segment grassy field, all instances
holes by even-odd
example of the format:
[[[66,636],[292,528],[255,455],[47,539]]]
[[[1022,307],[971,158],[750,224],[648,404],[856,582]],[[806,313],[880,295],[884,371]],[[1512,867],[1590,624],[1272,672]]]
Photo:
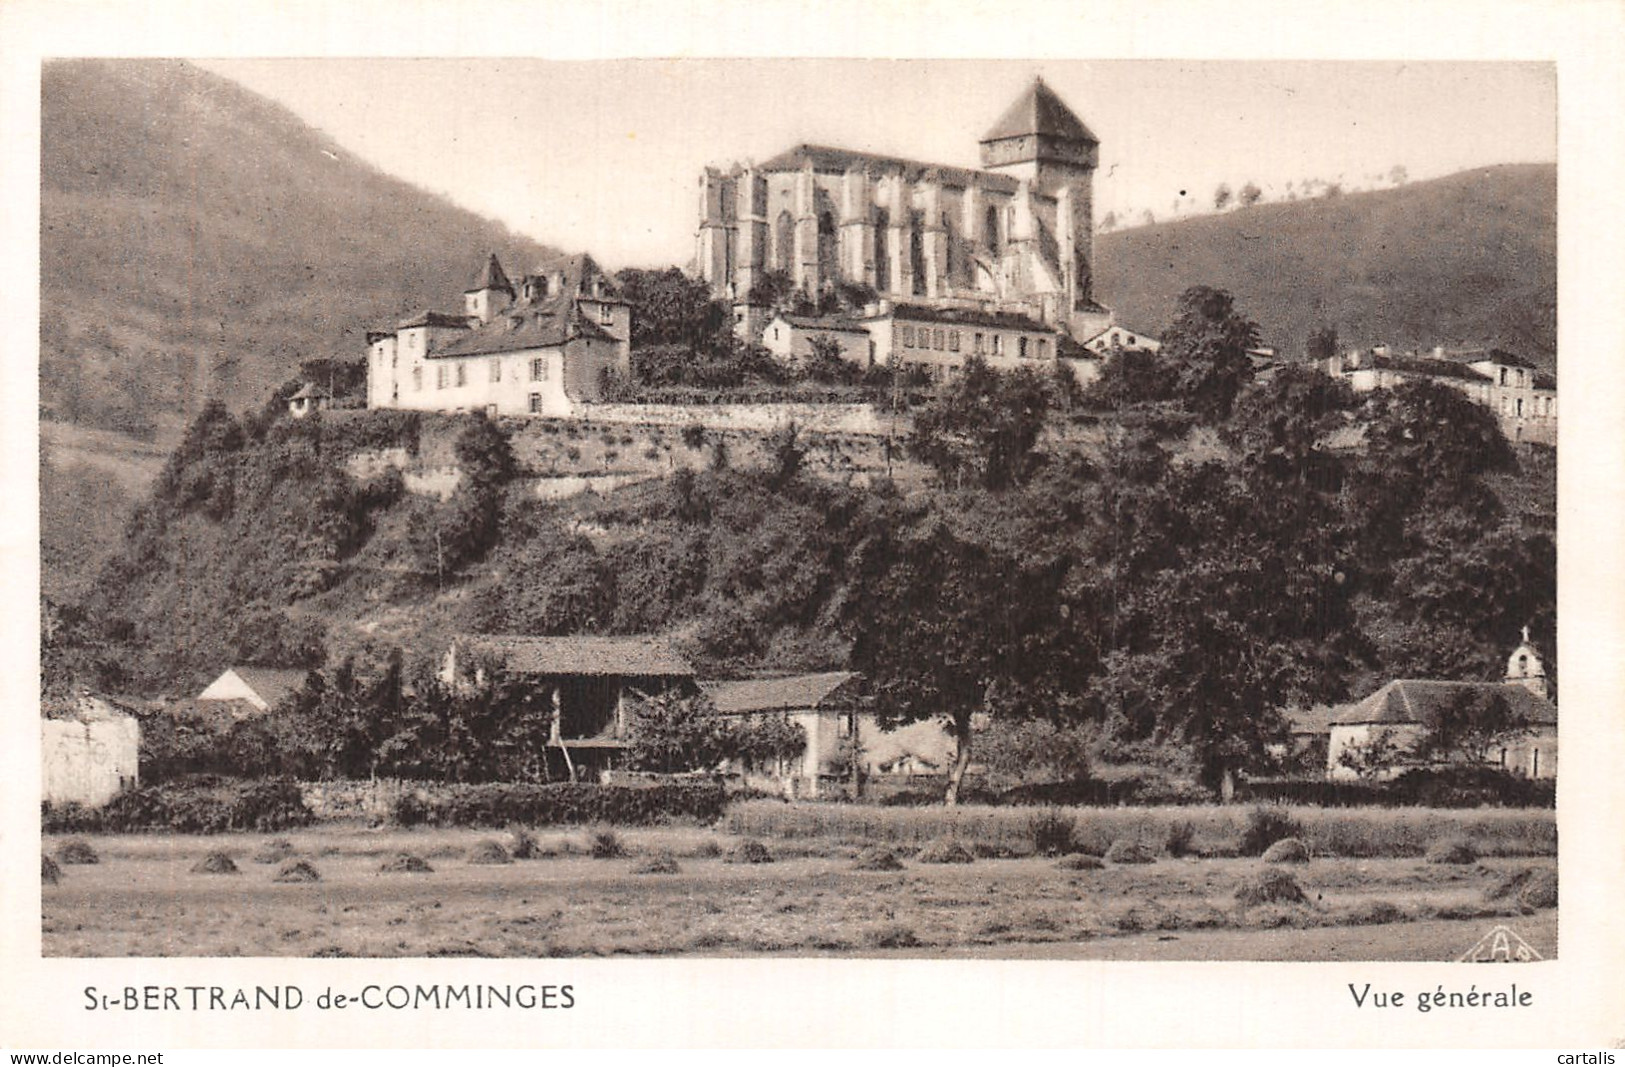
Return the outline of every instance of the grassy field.
[[[320,881],[289,885],[272,880],[278,865],[253,862],[269,835],[179,836],[121,835],[89,838],[99,863],[63,866],[60,883],[43,887],[42,945],[47,956],[447,956],[525,957],[792,954],[1229,959],[1454,959],[1494,922],[1509,922],[1547,958],[1556,952],[1556,909],[1532,911],[1488,893],[1504,876],[1553,861],[1495,857],[1472,864],[1438,866],[1415,858],[1319,859],[1289,869],[1307,898],[1301,903],[1237,904],[1236,887],[1267,869],[1258,859],[1160,857],[1148,863],[1073,870],[1045,857],[982,859],[966,864],[926,864],[904,849],[900,871],[857,870],[858,846],[809,835],[764,839],[773,863],[735,861],[744,839],[720,829],[685,827],[616,831],[616,858],[593,858],[593,831],[538,831],[538,857],[495,866],[470,863],[481,840],[510,836],[470,830],[386,831],[330,826],[286,835],[295,855],[320,871]],[[433,869],[423,873],[385,873],[379,867],[404,850],[424,858]],[[217,849],[236,860],[237,874],[195,873],[197,862]],[[675,859],[675,873],[638,873],[658,854]],[[62,840],[47,837],[46,851],[58,852]]]
[[[1136,841],[1156,851],[1165,850],[1173,834],[1188,835],[1187,850],[1202,856],[1238,855],[1252,809],[1244,806],[1187,806],[1045,809],[979,806],[907,808],[830,804],[790,804],[759,800],[731,806],[725,825],[733,833],[802,841],[817,840],[845,843],[883,843],[912,848],[946,836],[988,849],[1017,854],[1031,850],[1034,820],[1054,813],[1071,820],[1079,849],[1099,856],[1116,840]],[[1270,808],[1302,826],[1301,837],[1315,855],[1349,857],[1420,857],[1439,840],[1464,838],[1485,856],[1556,856],[1558,835],[1553,811],[1532,809],[1332,809],[1296,806]]]

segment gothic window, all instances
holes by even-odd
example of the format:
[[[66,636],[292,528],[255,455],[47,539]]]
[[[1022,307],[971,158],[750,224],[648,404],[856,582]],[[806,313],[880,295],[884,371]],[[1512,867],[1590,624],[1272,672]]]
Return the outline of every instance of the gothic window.
[[[914,295],[925,295],[925,259],[922,227],[920,215],[916,212],[911,216],[909,232],[909,253],[911,284],[911,290]]]
[[[794,238],[794,221],[788,210],[783,210],[776,220],[774,239],[775,265],[780,271],[790,272],[793,266]]]
[[[886,209],[882,208],[875,212],[874,253],[876,276],[875,286],[878,292],[890,291],[889,232],[890,218]]]
[[[835,222],[832,213],[826,211],[820,213],[817,220],[817,253],[819,276],[823,281],[833,281],[837,274],[837,246]]]
[[[945,270],[947,278],[956,283],[961,270],[960,257],[956,244],[956,240],[950,215],[944,211],[941,217],[945,250]]]
[[[1001,244],[999,238],[998,211],[996,206],[990,205],[985,211],[983,241],[986,247],[995,254],[1001,250]]]

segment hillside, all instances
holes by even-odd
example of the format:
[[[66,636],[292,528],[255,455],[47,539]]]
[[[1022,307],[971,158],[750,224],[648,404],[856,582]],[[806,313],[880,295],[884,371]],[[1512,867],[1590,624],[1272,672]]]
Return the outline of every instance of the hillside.
[[[42,75],[41,402],[45,417],[165,439],[211,396],[235,409],[253,404],[293,374],[302,359],[360,353],[366,328],[420,308],[454,301],[490,250],[516,265],[544,257],[549,250],[438,197],[376,171],[282,108],[229,81],[176,60],[76,60],[48,63]]]
[[[1096,289],[1102,299],[1129,326],[1154,333],[1164,328],[1179,292],[1199,283],[1232,291],[1238,307],[1260,324],[1264,339],[1290,357],[1302,354],[1306,337],[1322,325],[1333,325],[1345,345],[1388,343],[1400,348],[1484,344],[1520,353],[1549,370],[1556,362],[1556,170],[1552,165],[1509,165],[1480,169],[1382,191],[1259,206],[1219,215],[1112,232],[1098,237]]]

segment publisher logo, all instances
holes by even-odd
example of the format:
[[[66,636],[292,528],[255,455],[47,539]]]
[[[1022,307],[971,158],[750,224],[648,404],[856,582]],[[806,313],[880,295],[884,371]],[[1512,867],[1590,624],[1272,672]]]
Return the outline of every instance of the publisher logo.
[[[1457,962],[1496,963],[1529,962],[1543,960],[1542,956],[1515,931],[1504,925],[1497,925],[1488,931],[1475,945],[1459,958]]]

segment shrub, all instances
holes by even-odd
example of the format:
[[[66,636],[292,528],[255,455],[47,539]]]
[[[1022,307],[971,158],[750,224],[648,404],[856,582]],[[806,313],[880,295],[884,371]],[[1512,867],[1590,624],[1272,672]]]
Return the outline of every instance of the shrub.
[[[63,865],[93,865],[99,863],[99,855],[90,843],[82,839],[75,838],[61,843],[56,852],[56,859]]]
[[[394,857],[384,862],[379,869],[381,873],[433,873],[433,867],[422,857],[410,852],[401,852]]]
[[[264,832],[305,826],[315,817],[305,805],[297,783],[287,780],[233,780],[205,774],[117,794],[101,811],[91,813],[97,831],[113,833],[163,831],[179,833],[214,833],[245,830]],[[84,813],[71,813],[77,819],[87,818]],[[48,826],[53,816],[47,813]]]
[[[1192,852],[1196,833],[1195,823],[1188,820],[1175,820],[1168,825],[1166,848],[1169,855],[1178,858],[1186,856]]]
[[[852,869],[862,871],[895,871],[903,869],[903,863],[891,849],[880,847],[871,847],[864,850],[855,861]]]
[[[53,885],[58,884],[62,876],[61,868],[49,855],[41,854],[41,876],[42,884],[48,884]]]
[[[319,871],[309,862],[302,860],[289,860],[281,866],[273,880],[280,883],[307,883],[319,881],[321,877]]]
[[[1119,838],[1112,843],[1105,853],[1105,860],[1111,863],[1124,865],[1153,863],[1157,856],[1139,841],[1126,838]]]
[[[637,874],[675,874],[680,873],[680,868],[675,857],[668,851],[662,851],[652,856],[646,857],[633,866],[632,871]]]
[[[195,864],[191,869],[191,873],[208,874],[234,874],[239,873],[239,868],[229,855],[221,851],[211,851]]]
[[[956,840],[950,839],[939,839],[929,843],[919,851],[916,858],[920,863],[935,864],[969,864],[974,862],[974,855],[966,847]]]
[[[398,825],[477,826],[586,824],[651,825],[683,818],[709,824],[722,818],[727,796],[719,783],[662,783],[650,786],[608,786],[580,783],[565,783],[540,785],[499,783],[456,786],[426,802],[408,793],[397,800],[391,817]]]
[[[595,859],[611,859],[624,857],[628,854],[623,842],[613,830],[604,829],[593,832],[590,847],[590,855]]]
[[[1434,864],[1467,864],[1476,863],[1480,857],[1478,851],[1471,841],[1464,838],[1457,837],[1436,841],[1426,852],[1426,862]]]
[[[467,863],[475,865],[501,865],[511,863],[512,857],[507,849],[499,842],[493,839],[482,839],[473,848],[467,858]]]
[[[1032,817],[1029,826],[1035,852],[1040,855],[1059,855],[1073,851],[1077,819],[1058,808],[1048,808]]]
[[[1277,868],[1265,868],[1245,877],[1234,892],[1237,903],[1245,909],[1265,904],[1307,904],[1307,897],[1297,880],[1290,872]]]
[[[1304,835],[1304,826],[1285,809],[1277,806],[1261,806],[1253,807],[1248,816],[1247,823],[1240,840],[1239,849],[1242,855],[1260,856],[1277,841],[1291,837],[1301,839]]]
[[[1310,851],[1303,841],[1295,837],[1281,838],[1269,846],[1263,854],[1263,862],[1278,864],[1285,863],[1308,863],[1310,859]]]
[[[772,863],[773,858],[766,845],[755,838],[744,840],[730,857],[731,861],[752,864]]]
[[[1103,869],[1105,865],[1101,859],[1093,856],[1082,854],[1073,854],[1062,857],[1056,865],[1059,869],[1072,871],[1095,870]]]

